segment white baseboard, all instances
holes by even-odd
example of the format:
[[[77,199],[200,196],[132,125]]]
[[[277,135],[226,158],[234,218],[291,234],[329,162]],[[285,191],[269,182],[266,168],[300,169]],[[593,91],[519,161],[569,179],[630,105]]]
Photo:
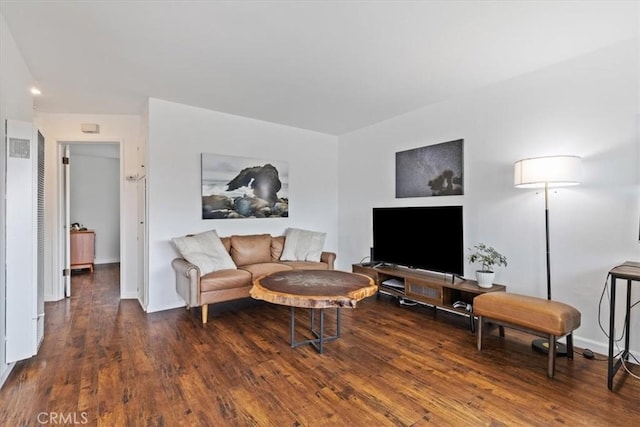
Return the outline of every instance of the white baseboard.
[[[582,338],[574,335],[574,346],[583,349],[589,349],[596,353],[597,353],[606,358],[608,357],[609,348],[607,343]],[[640,360],[640,352],[632,350],[630,350],[630,354],[634,356],[638,360]],[[620,349],[616,347],[614,349],[614,355],[618,353]],[[629,361],[629,363],[636,364],[632,357]]]
[[[154,306],[150,305],[147,308],[147,313],[151,313],[161,311],[178,308],[183,307],[187,304],[182,300],[174,300],[176,301],[172,302],[161,305]]]
[[[121,293],[120,299],[138,299],[138,295],[137,292],[128,292],[124,293]]]
[[[96,259],[94,263],[96,265],[105,264],[120,263],[120,258],[109,258],[107,259],[99,259],[101,260]]]
[[[144,304],[142,300],[138,297],[138,302],[140,306],[143,310],[144,312],[148,312],[147,308]]]

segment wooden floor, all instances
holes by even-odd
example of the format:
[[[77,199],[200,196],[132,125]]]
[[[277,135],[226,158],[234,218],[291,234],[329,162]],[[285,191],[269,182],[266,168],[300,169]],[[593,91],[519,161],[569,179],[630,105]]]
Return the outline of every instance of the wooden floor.
[[[478,352],[466,318],[440,312],[436,320],[430,307],[402,307],[388,297],[372,297],[360,302],[356,310],[343,309],[342,338],[326,344],[323,356],[310,346],[289,348],[289,308],[251,300],[210,307],[210,322],[202,326],[198,309],[177,309],[145,315],[135,300],[119,300],[118,264],[72,276],[73,296],[66,300],[46,304],[46,336],[37,356],[18,363],[0,391],[0,426],[27,426],[45,424],[75,424],[110,426],[397,426],[451,425],[532,426],[637,426],[640,421],[640,380],[618,373],[615,392],[607,390],[606,361],[587,360],[578,353],[573,361],[559,358],[554,380],[546,377],[546,356],[530,350],[531,337],[507,329],[504,341],[493,334],[486,338],[484,351]],[[298,310],[299,320],[308,320],[307,310]],[[307,324],[300,322],[298,332],[301,340]],[[326,322],[332,325],[333,315],[327,311]]]

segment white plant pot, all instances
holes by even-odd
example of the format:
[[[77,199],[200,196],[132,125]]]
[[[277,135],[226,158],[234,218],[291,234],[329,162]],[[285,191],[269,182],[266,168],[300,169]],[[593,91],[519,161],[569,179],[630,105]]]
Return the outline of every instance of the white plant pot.
[[[476,276],[477,282],[479,287],[484,288],[490,288],[493,286],[493,282],[495,277],[495,272],[490,272],[476,271]]]

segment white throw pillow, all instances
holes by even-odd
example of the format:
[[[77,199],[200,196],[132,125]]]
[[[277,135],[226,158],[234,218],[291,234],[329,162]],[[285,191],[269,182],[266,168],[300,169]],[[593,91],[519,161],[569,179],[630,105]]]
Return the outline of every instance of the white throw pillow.
[[[319,262],[324,244],[326,233],[317,232],[293,228],[289,228],[286,234],[285,242],[282,254],[280,259],[284,261],[312,261]]]
[[[215,230],[209,231],[190,236],[174,238],[172,240],[182,257],[199,268],[202,275],[209,273],[213,271],[228,269],[237,269],[237,268]]]

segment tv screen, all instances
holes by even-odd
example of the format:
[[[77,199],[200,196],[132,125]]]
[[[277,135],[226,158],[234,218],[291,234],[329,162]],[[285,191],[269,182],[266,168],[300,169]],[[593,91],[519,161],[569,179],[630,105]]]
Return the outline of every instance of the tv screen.
[[[375,262],[402,266],[462,276],[464,271],[463,262],[463,211],[462,206],[436,206],[434,207],[389,207],[373,208],[373,257]]]

